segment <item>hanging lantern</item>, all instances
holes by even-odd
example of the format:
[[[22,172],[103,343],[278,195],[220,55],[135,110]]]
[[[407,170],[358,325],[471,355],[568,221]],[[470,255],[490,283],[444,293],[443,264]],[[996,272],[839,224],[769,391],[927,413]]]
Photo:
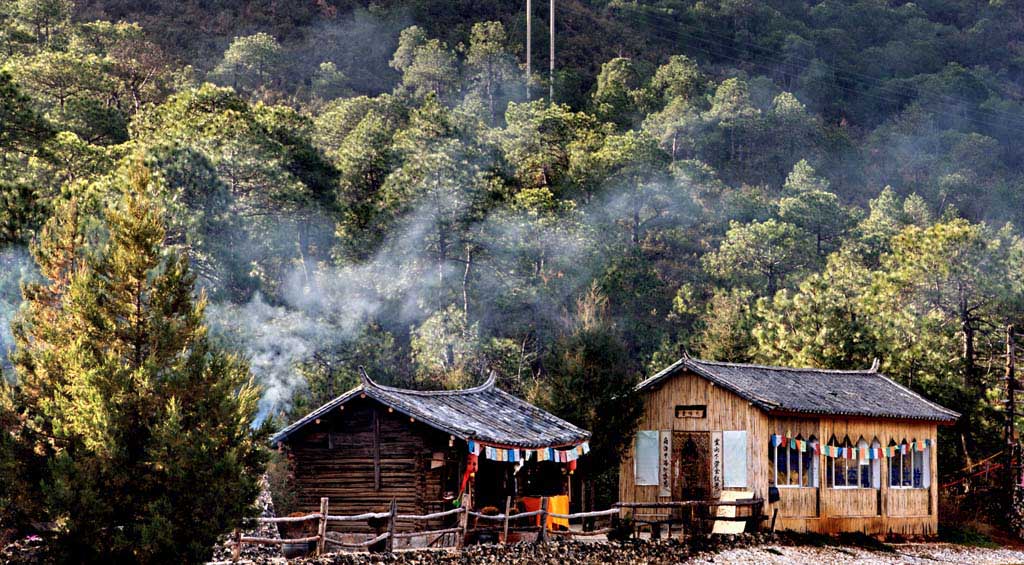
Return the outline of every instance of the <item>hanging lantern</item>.
[[[567,465],[568,467],[569,474],[573,474],[576,469],[577,465],[577,460],[570,460]]]

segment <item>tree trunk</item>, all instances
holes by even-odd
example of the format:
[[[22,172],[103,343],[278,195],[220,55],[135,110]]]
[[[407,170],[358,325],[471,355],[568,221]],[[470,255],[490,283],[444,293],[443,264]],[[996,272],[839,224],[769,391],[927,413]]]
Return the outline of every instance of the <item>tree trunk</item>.
[[[468,289],[472,263],[472,250],[467,247],[464,274],[462,284],[463,308],[467,321],[469,320],[468,307],[469,298],[468,297]]]
[[[298,240],[300,253],[300,257],[303,269],[303,273],[305,284],[309,290],[314,290],[310,287],[314,284],[314,263],[310,255],[310,249],[309,218],[299,221],[298,230]]]
[[[973,321],[966,300],[961,297],[960,304],[960,318],[963,341],[964,383],[971,390],[979,385],[977,377],[976,357],[975,338],[976,330],[973,326]]]

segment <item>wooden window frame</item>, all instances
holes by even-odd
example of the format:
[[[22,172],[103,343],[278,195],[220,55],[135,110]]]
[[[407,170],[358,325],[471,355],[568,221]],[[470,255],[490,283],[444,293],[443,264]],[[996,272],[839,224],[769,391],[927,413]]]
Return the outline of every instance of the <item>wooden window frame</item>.
[[[807,440],[808,448],[805,452],[799,452],[797,467],[797,484],[790,483],[790,449],[788,441],[784,446],[777,445],[771,446],[772,451],[772,486],[782,489],[794,489],[801,488],[816,489],[820,480],[820,472],[815,472],[815,468],[819,465],[813,446],[818,443],[817,439]],[[786,476],[787,484],[778,484],[780,446],[784,448]],[[806,456],[810,460],[809,470],[811,474],[808,485],[804,486],[804,469],[803,460]]]
[[[895,443],[896,448],[902,445],[908,445],[908,452],[905,456],[899,449],[893,456],[888,458],[889,470],[888,484],[890,489],[901,490],[927,490],[931,487],[930,464],[931,451],[932,446],[926,446],[923,451],[912,450],[913,442],[909,442],[904,438],[899,443]],[[905,470],[908,457],[910,465],[910,485],[903,485],[903,471]],[[921,478],[921,486],[914,486],[914,475],[916,470],[920,470]],[[892,469],[898,469],[899,484],[893,484]],[[920,462],[920,469],[916,468]],[[898,464],[893,461],[898,459]]]
[[[871,459],[863,460],[857,458],[852,460],[847,458],[827,457],[826,468],[826,487],[835,490],[879,490],[881,486],[881,474],[879,462],[879,476],[877,484],[873,484],[875,476],[875,469]],[[876,438],[871,444],[861,436],[855,444],[847,436],[841,442],[833,436],[828,445],[842,447],[846,449],[866,447],[870,448],[879,443]],[[851,463],[856,467],[857,484],[853,485],[847,484],[837,485],[835,481],[837,462],[842,460],[842,470],[845,483],[848,479]],[[866,487],[863,481],[863,467],[868,467],[868,478]]]

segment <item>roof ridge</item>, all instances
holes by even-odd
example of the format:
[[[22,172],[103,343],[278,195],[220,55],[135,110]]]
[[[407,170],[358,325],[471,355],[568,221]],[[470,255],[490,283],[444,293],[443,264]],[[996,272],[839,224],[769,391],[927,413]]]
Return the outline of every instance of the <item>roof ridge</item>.
[[[736,367],[752,368],[777,371],[802,372],[831,373],[854,374],[879,375],[874,365],[868,369],[832,369],[809,367],[791,367],[732,362],[716,361],[693,358],[686,359],[690,362],[701,364]]]
[[[484,392],[491,388],[495,388],[496,378],[496,374],[492,371],[484,383],[470,388],[450,390],[419,390],[407,389],[384,385],[378,383],[374,381],[360,367],[363,385],[368,388],[374,388],[388,392],[399,394],[406,394],[416,396],[456,396]]]
[[[743,387],[720,375],[710,371],[694,362],[693,358],[688,358],[684,360],[684,367],[688,367],[693,372],[710,380],[712,384],[716,383],[729,389],[734,393],[752,402],[759,404],[762,408],[771,409],[778,406],[778,402],[754,393],[750,390]]]
[[[961,414],[932,401],[922,394],[917,392],[887,376],[879,373],[879,377],[887,381],[906,392],[916,397],[940,411],[959,418]]]

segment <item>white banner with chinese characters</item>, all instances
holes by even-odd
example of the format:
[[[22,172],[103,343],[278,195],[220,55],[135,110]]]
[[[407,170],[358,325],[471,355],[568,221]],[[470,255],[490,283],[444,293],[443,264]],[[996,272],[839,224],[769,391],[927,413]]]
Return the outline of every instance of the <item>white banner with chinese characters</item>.
[[[723,485],[723,434],[719,431],[711,432],[711,455],[710,459],[711,471],[711,499],[719,499]]]
[[[672,430],[662,430],[660,433],[660,441],[659,450],[660,454],[659,469],[659,491],[658,496],[663,497],[671,497],[672,493]]]

